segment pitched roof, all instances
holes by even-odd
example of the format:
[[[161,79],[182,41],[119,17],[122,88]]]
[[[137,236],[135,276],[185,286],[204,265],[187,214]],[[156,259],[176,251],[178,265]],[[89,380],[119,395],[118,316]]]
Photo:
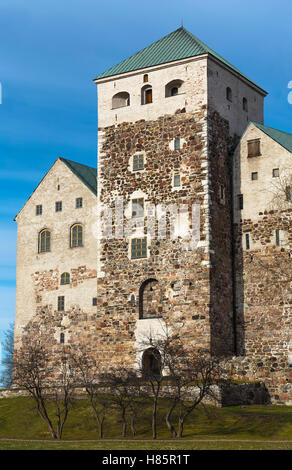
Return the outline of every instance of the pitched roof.
[[[153,66],[186,58],[198,56],[206,53],[211,55],[218,59],[226,65],[250,81],[252,81],[247,77],[246,77],[237,69],[222,57],[197,38],[183,27],[181,27],[145,48],[102,73],[98,75],[95,79],[96,80],[108,77]]]
[[[255,126],[261,130],[279,144],[290,152],[292,153],[292,134],[287,133],[255,122],[252,122]]]
[[[97,193],[97,169],[95,168],[66,159],[60,157],[60,160],[65,163],[68,168],[91,190],[96,196]]]
[[[97,196],[97,169],[92,167],[59,157],[54,163],[50,169],[54,166],[58,160],[62,161],[93,193]],[[20,210],[13,220],[15,220],[37,189],[48,174],[50,170],[49,170],[41,180],[22,208]]]

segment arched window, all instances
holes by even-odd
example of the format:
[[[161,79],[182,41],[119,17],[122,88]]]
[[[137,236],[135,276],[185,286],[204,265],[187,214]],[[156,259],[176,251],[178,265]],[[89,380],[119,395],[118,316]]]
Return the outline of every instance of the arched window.
[[[71,248],[83,246],[83,226],[80,224],[76,224],[71,227]]]
[[[152,89],[151,85],[145,85],[141,90],[141,105],[148,104],[152,103],[152,98],[153,100],[152,93]]]
[[[230,87],[227,87],[226,90],[226,97],[228,101],[232,102],[232,91]]]
[[[148,74],[144,74],[143,78],[143,82],[145,83],[148,82]]]
[[[121,107],[125,107],[130,105],[130,96],[128,92],[120,92],[113,96],[112,101],[112,109],[120,108]]]
[[[159,352],[156,348],[148,348],[148,349],[144,351],[142,358],[142,372],[143,378],[147,379],[155,378],[155,376],[161,376],[161,356]]]
[[[248,102],[246,98],[244,96],[243,101],[243,110],[247,112],[248,110]]]
[[[71,284],[70,283],[70,274],[66,272],[64,273],[62,273],[61,278],[61,285]]]
[[[160,316],[162,312],[161,299],[161,292],[159,284],[156,279],[150,278],[143,282],[140,287],[139,292],[139,319],[152,318],[156,318]]]
[[[51,233],[49,230],[45,229],[39,233],[39,253],[49,252],[51,248]]]
[[[183,92],[182,90],[182,86],[184,82],[181,80],[176,79],[178,80],[173,80],[166,85],[165,88],[165,97],[168,97],[175,96]]]

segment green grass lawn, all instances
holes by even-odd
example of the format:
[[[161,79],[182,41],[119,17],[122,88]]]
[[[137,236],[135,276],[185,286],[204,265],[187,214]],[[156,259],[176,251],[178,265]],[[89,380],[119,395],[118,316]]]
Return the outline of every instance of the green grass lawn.
[[[28,398],[0,399],[0,449],[102,449],[107,450],[140,449],[154,450],[168,449],[172,450],[181,449],[292,449],[292,407],[276,406],[255,406],[216,408],[208,406],[205,411],[201,406],[191,415],[185,426],[184,441],[161,442],[142,442],[146,439],[151,439],[151,405],[146,403],[141,408],[137,422],[137,433],[136,442],[127,442],[121,438],[121,420],[118,412],[111,410],[106,420],[104,438],[109,439],[119,439],[119,441],[87,442],[31,442],[11,441],[7,439],[50,439],[51,436],[46,426],[39,417],[34,408],[34,402]],[[63,440],[98,440],[98,430],[87,399],[80,399],[75,402],[64,428]],[[163,418],[167,407],[167,399],[161,399],[159,408],[158,431],[158,439],[171,439]],[[233,440],[248,440],[254,442],[227,442]],[[127,438],[132,439],[130,428]],[[275,441],[273,442],[256,442],[254,441]],[[193,442],[198,440],[210,442]],[[276,441],[291,441],[289,442],[274,442]],[[224,439],[226,442],[217,442]]]

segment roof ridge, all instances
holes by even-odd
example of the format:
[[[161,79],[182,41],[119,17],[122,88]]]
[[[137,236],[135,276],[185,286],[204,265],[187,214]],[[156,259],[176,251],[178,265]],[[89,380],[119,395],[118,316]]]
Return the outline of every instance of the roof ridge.
[[[96,170],[97,170],[97,168],[78,162],[68,159],[67,159],[63,157],[57,157],[61,160],[65,162],[73,163],[76,164],[89,168]]]
[[[270,126],[264,125],[266,124],[261,124],[254,121],[251,121],[251,123],[257,126],[258,128],[258,126],[273,130],[281,133],[292,137],[292,133],[289,133],[285,131],[279,130],[281,129],[274,128]]]

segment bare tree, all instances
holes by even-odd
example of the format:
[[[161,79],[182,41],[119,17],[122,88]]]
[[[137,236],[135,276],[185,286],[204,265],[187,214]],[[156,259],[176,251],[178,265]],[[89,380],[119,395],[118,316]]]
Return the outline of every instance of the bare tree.
[[[141,406],[141,398],[145,396],[142,391],[141,381],[137,374],[137,372],[131,369],[128,369],[122,366],[111,369],[108,373],[103,376],[104,383],[106,383],[110,390],[110,400],[114,406],[120,409],[122,421],[122,436],[126,438],[128,424],[127,415],[130,415],[130,423],[133,437],[136,436],[135,422],[137,411]]]
[[[78,353],[72,354],[71,358],[77,371],[78,379],[78,384],[86,390],[94,415],[98,425],[99,434],[99,438],[102,439],[105,419],[108,411],[111,406],[111,403],[109,397],[106,393],[106,386],[103,382],[105,372],[101,368],[98,362],[98,358],[94,358],[90,356],[85,346],[81,344],[78,349]]]
[[[157,362],[159,356],[161,367],[160,375],[149,373],[143,376],[151,383],[154,404],[153,409],[153,438],[156,438],[156,422],[158,398],[163,380],[167,380],[169,384],[168,391],[168,396],[170,400],[170,406],[165,417],[166,424],[172,436],[182,438],[185,421],[193,411],[202,401],[208,397],[217,400],[216,385],[221,385],[227,381],[223,377],[226,373],[220,365],[220,359],[212,358],[208,351],[201,351],[196,352],[185,346],[178,333],[166,328],[163,334],[155,337],[157,338],[148,338],[148,344],[153,352],[154,358]],[[173,421],[174,410],[178,411],[178,423],[176,431]]]
[[[4,341],[2,344],[2,351],[3,355],[1,363],[5,367],[1,377],[1,382],[4,388],[11,388],[13,383],[13,365],[14,343],[14,323],[10,323],[8,330],[4,332]]]
[[[54,354],[53,360],[46,347],[38,341],[30,338],[26,338],[21,347],[14,353],[13,376],[13,383],[20,388],[26,390],[35,402],[37,411],[40,417],[45,421],[49,428],[53,439],[61,439],[64,426],[67,419],[75,386],[75,376],[74,371],[68,360],[68,355],[66,351]],[[57,424],[53,424],[56,418]]]

